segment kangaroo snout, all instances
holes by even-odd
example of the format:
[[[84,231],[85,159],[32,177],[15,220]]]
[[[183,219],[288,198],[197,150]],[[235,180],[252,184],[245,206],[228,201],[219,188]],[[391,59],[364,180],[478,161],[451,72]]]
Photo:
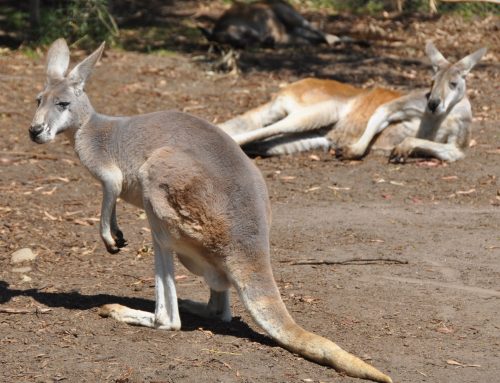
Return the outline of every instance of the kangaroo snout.
[[[441,102],[441,100],[439,99],[429,99],[428,104],[427,103],[429,110],[433,113],[435,113],[436,109],[437,109]]]
[[[29,131],[30,139],[35,142],[36,142],[36,138],[44,131],[44,126],[41,124],[36,124],[38,125],[34,125],[30,126]]]

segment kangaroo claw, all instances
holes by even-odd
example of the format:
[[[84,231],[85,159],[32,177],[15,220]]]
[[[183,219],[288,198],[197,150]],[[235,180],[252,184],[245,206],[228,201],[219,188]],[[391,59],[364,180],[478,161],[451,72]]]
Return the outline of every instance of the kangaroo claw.
[[[112,245],[110,245],[106,244],[106,248],[109,253],[111,254],[115,254],[119,252],[120,250],[120,248],[116,246]]]
[[[125,239],[122,231],[120,230],[118,230],[114,233],[113,238],[114,238],[116,247],[121,248],[126,247],[128,244],[127,240]]]

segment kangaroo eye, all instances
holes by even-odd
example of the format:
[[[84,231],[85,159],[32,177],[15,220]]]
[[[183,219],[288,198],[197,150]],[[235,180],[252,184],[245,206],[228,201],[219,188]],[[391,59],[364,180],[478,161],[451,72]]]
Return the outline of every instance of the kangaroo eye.
[[[70,104],[69,102],[59,102],[55,104],[57,105],[57,106],[64,110],[67,109]]]
[[[455,89],[458,85],[458,82],[454,81],[451,81],[449,84],[449,85],[451,89]]]
[[[37,107],[39,107],[41,103],[41,97],[37,97],[36,99]]]

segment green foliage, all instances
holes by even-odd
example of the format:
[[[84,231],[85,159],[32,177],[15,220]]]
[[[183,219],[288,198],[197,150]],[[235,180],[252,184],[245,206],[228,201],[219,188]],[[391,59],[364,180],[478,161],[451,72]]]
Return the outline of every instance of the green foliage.
[[[443,13],[447,13],[451,12],[459,14],[466,18],[477,16],[484,16],[488,14],[500,15],[500,7],[498,4],[486,3],[475,3],[471,2],[461,3],[460,4],[444,3],[440,2],[442,3],[438,3],[438,11]]]
[[[21,30],[27,28],[28,22],[27,14],[11,6],[0,6],[0,15],[2,15],[1,20],[4,25],[6,30]]]
[[[39,50],[33,49],[29,47],[27,47],[22,51],[26,57],[32,60],[38,59],[41,57],[40,52]]]
[[[108,10],[107,0],[69,0],[62,5],[55,8],[42,8],[39,43],[47,44],[60,37],[65,37],[68,41],[73,42],[82,47],[94,46],[96,41],[106,41],[109,43],[113,43],[119,32],[117,25]]]
[[[327,9],[335,11],[341,11],[362,14],[374,14],[379,13],[385,10],[395,10],[396,1],[392,0],[350,0],[346,1],[340,0],[307,0],[303,1],[295,0],[289,0],[293,5],[309,7],[315,9]],[[438,13],[457,13],[464,16],[482,16],[486,14],[500,14],[500,6],[489,3],[474,3],[470,2],[458,3],[446,3],[437,1]],[[429,0],[405,0],[403,7],[404,12],[429,12]]]

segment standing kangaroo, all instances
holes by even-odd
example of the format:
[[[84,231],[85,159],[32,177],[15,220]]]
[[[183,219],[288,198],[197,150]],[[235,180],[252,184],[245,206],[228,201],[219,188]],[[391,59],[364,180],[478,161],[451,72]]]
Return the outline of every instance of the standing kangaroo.
[[[286,154],[319,148],[335,148],[338,158],[355,159],[364,156],[370,148],[391,152],[390,160],[403,163],[409,155],[422,155],[452,162],[462,158],[469,143],[472,117],[471,106],[466,94],[465,77],[487,51],[483,48],[452,64],[439,52],[432,42],[426,44],[426,52],[433,66],[434,74],[430,91],[415,91],[405,95],[399,92],[382,88],[362,89],[335,81],[309,78],[298,81],[284,88],[269,102],[219,125],[227,133],[240,145],[254,143],[245,149],[256,154],[269,155]]]
[[[155,313],[136,310],[115,303],[102,306],[100,313],[126,323],[168,330],[178,330],[181,326],[174,276],[174,253],[178,255],[180,262],[196,275],[203,276],[210,288],[210,297],[207,304],[189,301],[178,301],[186,310],[198,315],[230,321],[229,287],[234,286],[253,319],[275,340],[285,348],[315,362],[328,365],[351,376],[382,382],[391,382],[390,378],[323,337],[307,332],[295,323],[285,308],[271,270],[269,245],[270,207],[266,185],[260,172],[231,138],[216,127],[201,119],[174,110],[130,117],[110,117],[95,112],[84,90],[84,86],[104,48],[104,43],[66,75],[69,62],[69,49],[64,39],[57,39],[48,51],[46,87],[37,98],[38,108],[29,131],[32,140],[40,144],[52,141],[58,133],[65,132],[69,137],[82,163],[102,184],[103,194],[100,224],[100,234],[109,252],[115,253],[126,244],[117,223],[115,207],[118,196],[145,210],[151,227],[155,262]]]

